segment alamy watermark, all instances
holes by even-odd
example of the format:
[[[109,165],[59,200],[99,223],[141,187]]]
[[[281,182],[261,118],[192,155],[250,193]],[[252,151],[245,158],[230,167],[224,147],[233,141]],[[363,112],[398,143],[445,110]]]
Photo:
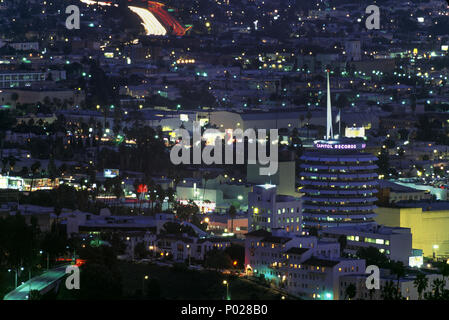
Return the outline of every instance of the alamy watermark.
[[[366,14],[370,14],[367,18],[365,22],[365,25],[368,30],[372,30],[374,29],[379,30],[380,28],[380,8],[376,5],[371,5],[366,8],[365,12]]]
[[[202,135],[200,122],[193,122],[193,140],[188,130],[179,128],[174,131],[176,139],[181,138],[179,142],[172,147],[170,154],[171,162],[176,165],[183,164],[204,164],[208,165],[217,164],[245,164],[245,145],[248,145],[247,156],[247,164],[260,164],[259,175],[273,175],[277,173],[278,169],[278,149],[279,137],[277,129],[270,129],[268,134],[266,129],[258,129],[257,134],[255,129],[248,129],[244,131],[241,129],[227,130],[222,138],[223,132],[216,129],[206,129]],[[209,143],[202,149],[202,141],[207,141],[209,137]],[[235,158],[234,155],[234,145],[235,147]],[[223,160],[223,152],[224,154],[224,163]]]
[[[374,289],[379,290],[380,288],[380,270],[378,266],[374,265],[369,265],[366,269],[365,273],[370,274],[367,278],[365,283],[368,290],[370,290]]]
[[[80,28],[80,10],[78,6],[74,5],[71,5],[66,8],[66,14],[69,14],[65,22],[66,28],[70,30],[75,29],[79,30]]]
[[[74,265],[71,265],[66,268],[65,272],[66,274],[70,274],[67,278],[65,282],[66,288],[69,290],[77,289],[78,291],[80,288],[80,271],[78,266]]]

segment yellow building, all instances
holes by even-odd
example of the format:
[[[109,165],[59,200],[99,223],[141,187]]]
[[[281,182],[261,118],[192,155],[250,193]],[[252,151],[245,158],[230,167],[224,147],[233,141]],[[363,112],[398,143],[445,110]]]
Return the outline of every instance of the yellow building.
[[[415,207],[397,207],[393,208],[379,207],[374,211],[377,213],[376,222],[388,226],[410,228],[412,233],[412,245],[414,249],[423,249],[423,255],[431,258],[435,252],[435,256],[449,256],[449,202],[439,203],[421,202],[414,204]],[[406,205],[411,206],[411,204]]]

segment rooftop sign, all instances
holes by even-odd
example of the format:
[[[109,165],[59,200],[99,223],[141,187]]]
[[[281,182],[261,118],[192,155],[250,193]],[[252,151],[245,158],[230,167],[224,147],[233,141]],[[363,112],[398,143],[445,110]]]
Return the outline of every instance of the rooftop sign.
[[[319,141],[315,141],[314,144],[315,148],[320,149],[341,150],[354,150],[363,149],[367,148],[365,143],[348,143],[343,141],[329,140],[321,140]]]

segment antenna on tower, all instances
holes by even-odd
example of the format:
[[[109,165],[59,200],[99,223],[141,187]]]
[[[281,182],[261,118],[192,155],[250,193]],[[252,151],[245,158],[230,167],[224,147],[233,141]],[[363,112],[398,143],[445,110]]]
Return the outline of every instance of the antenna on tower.
[[[333,134],[332,117],[331,102],[330,83],[330,71],[331,70],[327,69],[327,123],[326,140],[328,140],[333,139],[334,135]]]

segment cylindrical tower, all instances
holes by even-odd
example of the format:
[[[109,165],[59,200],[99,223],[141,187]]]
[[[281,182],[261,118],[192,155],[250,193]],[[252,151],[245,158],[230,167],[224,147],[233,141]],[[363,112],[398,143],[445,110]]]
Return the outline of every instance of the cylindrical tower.
[[[376,169],[378,168],[375,162],[377,157],[361,151],[366,147],[365,143],[355,139],[344,139],[340,140],[325,140],[315,141],[313,149],[304,153],[301,159],[300,171],[302,190],[305,195],[303,199],[303,222],[305,228],[315,227],[321,228],[365,224],[373,223],[375,215],[374,211],[377,191],[376,187],[378,183]]]

